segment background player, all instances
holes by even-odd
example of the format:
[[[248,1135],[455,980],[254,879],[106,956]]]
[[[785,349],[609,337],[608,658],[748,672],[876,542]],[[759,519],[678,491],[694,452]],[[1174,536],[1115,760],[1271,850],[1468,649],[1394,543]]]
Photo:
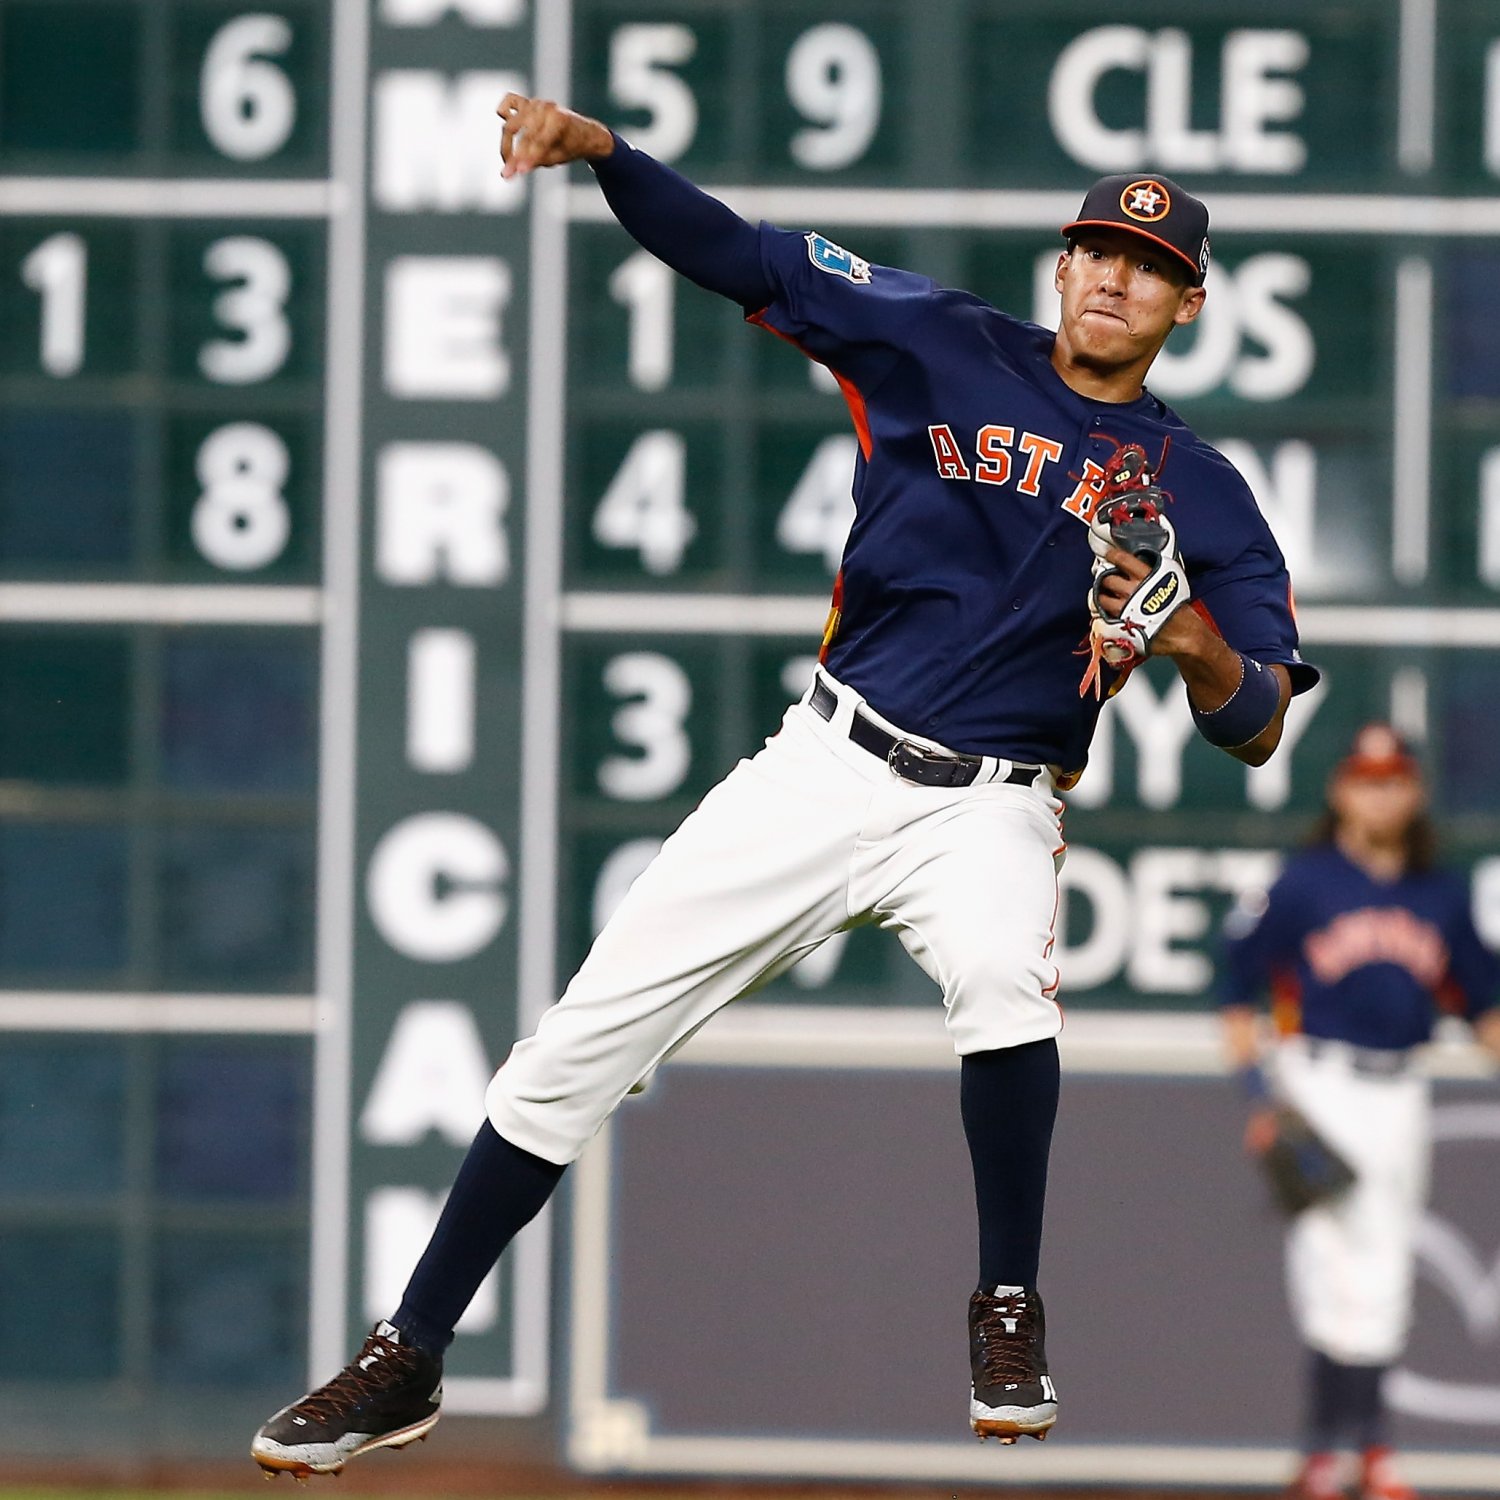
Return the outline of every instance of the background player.
[[[1429,1039],[1439,1007],[1470,1017],[1479,1040],[1500,1058],[1500,961],[1481,944],[1472,925],[1466,881],[1435,868],[1421,769],[1391,728],[1377,723],[1362,729],[1330,780],[1326,810],[1311,847],[1293,858],[1267,896],[1238,908],[1228,923],[1222,1012],[1230,1051],[1253,1100],[1246,1147],[1262,1153],[1276,1136],[1267,1063],[1276,1089],[1357,1172],[1355,1184],[1333,1200],[1302,1211],[1292,1222],[1287,1241],[1287,1281],[1296,1324],[1311,1357],[1304,1462],[1291,1493],[1302,1500],[1344,1495],[1335,1449],[1346,1439],[1362,1452],[1362,1500],[1411,1500],[1391,1461],[1382,1379],[1404,1347],[1411,1315],[1415,1232],[1426,1194],[1429,1145],[1427,1086],[1414,1064],[1414,1049]],[[1271,991],[1279,1040],[1263,1059],[1255,1000]]]
[[[632,887],[560,1000],[500,1069],[486,1094],[487,1114],[402,1303],[340,1376],[266,1423],[251,1450],[270,1471],[335,1472],[358,1451],[416,1440],[437,1420],[442,1353],[478,1284],[630,1088],[727,1002],[768,982],[835,932],[866,923],[890,928],[942,990],[948,1028],[962,1060],[960,1106],[977,1186],[980,1284],[970,1301],[971,1424],[982,1437],[1044,1436],[1057,1417],[1037,1282],[1048,1153],[1057,1098],[1058,973],[1051,960],[1062,839],[1057,791],[1082,773],[1099,702],[1150,649],[1175,660],[1203,735],[1251,764],[1275,750],[1289,694],[1317,679],[1298,659],[1284,563],[1241,477],[1142,386],[1169,332],[1198,316],[1209,255],[1205,207],[1167,179],[1106,178],[1089,192],[1056,268],[1062,323],[1056,336],[918,275],[871,265],[818,234],[755,227],[595,122],[543,101],[508,95],[501,105],[507,175],[585,158],[624,228],[667,263],[831,368],[846,396],[861,448],[852,483],[856,505],[816,682],[762,751],[713,789]],[[1169,456],[1170,499],[1154,484]]]

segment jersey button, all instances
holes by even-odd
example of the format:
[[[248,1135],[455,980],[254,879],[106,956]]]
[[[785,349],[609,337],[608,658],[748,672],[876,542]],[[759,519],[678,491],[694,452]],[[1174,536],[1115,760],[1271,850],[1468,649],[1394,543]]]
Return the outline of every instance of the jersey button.
[[[1011,607],[1013,611],[1017,611],[1021,609],[1022,605],[1022,601],[1019,599],[1014,599],[1012,602]]]

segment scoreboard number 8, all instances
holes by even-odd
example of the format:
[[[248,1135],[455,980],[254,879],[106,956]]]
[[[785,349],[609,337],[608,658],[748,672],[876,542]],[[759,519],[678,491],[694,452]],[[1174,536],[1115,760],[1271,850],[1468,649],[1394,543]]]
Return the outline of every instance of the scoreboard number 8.
[[[196,473],[202,492],[192,511],[190,526],[193,542],[205,559],[221,569],[244,572],[264,567],[279,558],[290,537],[291,517],[283,492],[290,466],[286,445],[275,432],[259,423],[239,422],[218,428],[203,441],[196,458]]]

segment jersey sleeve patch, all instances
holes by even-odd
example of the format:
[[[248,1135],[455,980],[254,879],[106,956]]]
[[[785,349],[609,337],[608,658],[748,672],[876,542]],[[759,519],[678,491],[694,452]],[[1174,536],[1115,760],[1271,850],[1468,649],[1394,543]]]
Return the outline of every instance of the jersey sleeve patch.
[[[805,236],[810,261],[816,268],[829,274],[841,276],[854,284],[867,285],[873,280],[870,263],[815,232],[809,232]]]

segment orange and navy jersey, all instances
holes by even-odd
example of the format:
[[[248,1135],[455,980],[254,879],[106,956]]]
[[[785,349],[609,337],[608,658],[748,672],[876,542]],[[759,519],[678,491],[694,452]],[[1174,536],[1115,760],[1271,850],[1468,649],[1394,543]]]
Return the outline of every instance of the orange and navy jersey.
[[[1288,665],[1298,692],[1317,681],[1316,670],[1301,663],[1284,561],[1243,477],[1149,392],[1124,405],[1092,401],[1069,388],[1050,364],[1053,334],[911,272],[872,264],[820,235],[760,226],[761,265],[774,296],[749,316],[829,367],[840,381],[860,443],[853,481],[855,517],[842,562],[837,627],[825,650],[828,668],[887,717],[956,749],[1075,767],[1083,765],[1099,709],[1092,695],[1079,697],[1079,647],[1089,629],[1086,601],[1092,560],[1086,526],[1104,464],[1122,443],[1139,443],[1160,472],[1196,603],[1230,644],[1258,661]]]
[[[1411,873],[1389,883],[1376,880],[1330,844],[1306,851],[1291,859],[1278,880],[1260,901],[1242,902],[1226,923],[1220,993],[1225,1004],[1255,1004],[1269,991],[1278,1028],[1373,1048],[1404,1049],[1428,1040],[1438,1011],[1448,1010],[1470,1019],[1500,1002],[1500,958],[1484,946],[1474,929],[1466,883],[1447,871]]]

